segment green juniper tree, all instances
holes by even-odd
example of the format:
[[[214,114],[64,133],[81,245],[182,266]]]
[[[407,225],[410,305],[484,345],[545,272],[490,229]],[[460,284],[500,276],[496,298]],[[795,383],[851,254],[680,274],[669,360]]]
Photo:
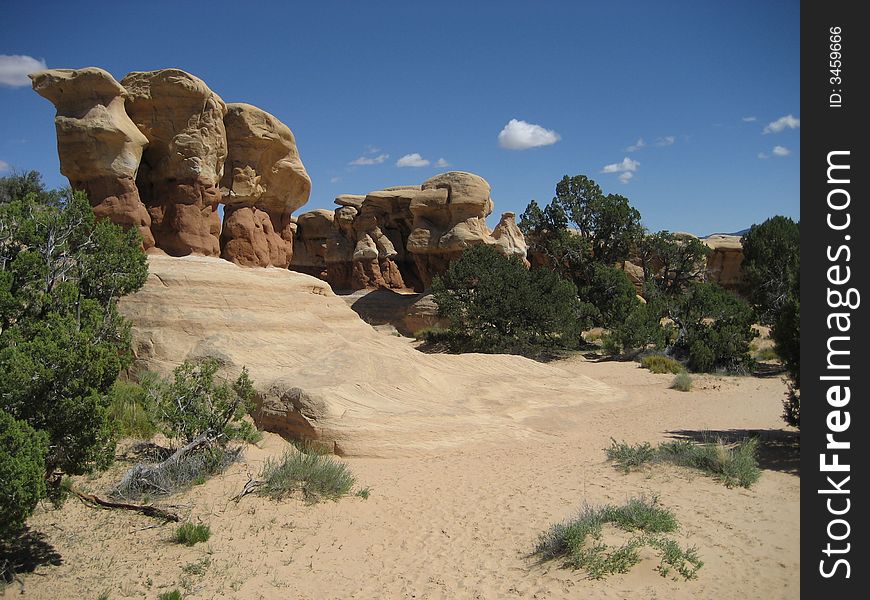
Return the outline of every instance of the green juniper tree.
[[[6,177],[0,186],[4,190],[25,190],[24,197],[12,197],[0,204],[0,411],[45,436],[47,443],[43,468],[44,477],[55,491],[61,474],[78,474],[107,465],[113,457],[114,441],[106,416],[108,390],[131,359],[129,326],[117,311],[116,299],[141,287],[147,276],[147,262],[140,248],[140,237],[135,227],[126,232],[108,221],[96,222],[84,193],[65,194],[57,199],[32,180],[10,182]],[[33,489],[38,498],[42,489]]]

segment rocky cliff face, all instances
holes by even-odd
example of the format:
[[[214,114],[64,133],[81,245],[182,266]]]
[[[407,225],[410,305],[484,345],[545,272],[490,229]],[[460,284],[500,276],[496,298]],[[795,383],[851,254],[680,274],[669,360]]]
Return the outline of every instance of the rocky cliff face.
[[[219,183],[227,153],[226,135],[223,120],[227,110],[223,100],[198,78],[176,69],[129,73],[121,82],[128,92],[126,111],[148,141],[137,178],[137,186],[151,217],[156,245],[170,255],[181,256],[193,253],[209,256],[219,256],[220,219],[217,210],[220,199]]]
[[[307,202],[311,191],[311,181],[301,161],[292,131],[271,114],[249,104],[229,104],[227,114],[224,119],[229,151],[221,184],[222,197],[226,207],[224,225],[221,235],[221,254],[223,258],[244,266],[276,266],[287,268],[292,258],[295,226],[290,215]]]
[[[497,227],[491,233],[484,220],[493,210],[489,184],[480,176],[463,172],[447,172],[434,177],[419,186],[398,186],[360,196],[343,195],[336,198],[337,207],[330,218],[323,210],[299,215],[298,224],[299,251],[290,265],[292,269],[323,277],[336,289],[384,288],[421,291],[429,287],[434,276],[445,271],[469,246],[488,243],[507,256],[519,256],[525,261],[526,245],[512,213],[505,213]]]
[[[141,233],[145,250],[154,246],[155,241],[151,231],[151,217],[142,202],[135,182],[143,152],[149,141],[136,126],[125,111],[126,89],[105,71],[96,67],[76,70],[60,69],[41,71],[32,75],[33,87],[36,92],[53,103],[57,110],[55,122],[61,173],[68,178],[72,189],[86,191],[97,218],[106,218],[125,227],[136,227]]]
[[[75,70],[46,70],[31,75],[34,89],[57,106],[56,122],[61,169],[75,189],[86,190],[96,215],[127,227],[138,227],[146,249],[154,247],[170,255],[219,255],[245,266],[288,266],[292,256],[295,225],[290,214],[308,200],[311,183],[300,158],[293,133],[274,116],[248,104],[227,104],[199,78],[177,69],[130,73],[119,83],[108,73],[95,67]],[[217,209],[220,203],[227,205],[223,232]]]
[[[707,259],[707,277],[709,281],[714,281],[729,290],[738,291],[742,280],[741,266],[743,258],[741,237],[732,235],[712,235],[701,240],[712,250]]]

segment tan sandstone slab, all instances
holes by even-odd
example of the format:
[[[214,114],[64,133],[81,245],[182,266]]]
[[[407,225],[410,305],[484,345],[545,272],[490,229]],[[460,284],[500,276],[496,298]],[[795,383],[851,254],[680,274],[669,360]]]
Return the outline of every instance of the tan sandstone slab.
[[[347,455],[392,456],[425,453],[469,442],[508,438],[546,437],[552,427],[592,404],[622,399],[623,392],[554,364],[542,364],[519,356],[423,354],[412,347],[408,340],[378,333],[358,317],[322,280],[304,274],[275,268],[248,270],[219,259],[195,256],[177,257],[149,256],[150,275],[143,289],[122,301],[121,310],[132,322],[138,368],[167,372],[185,359],[210,356],[220,359],[231,375],[246,365],[262,396],[259,422],[274,431],[319,439],[333,446],[336,452]]]

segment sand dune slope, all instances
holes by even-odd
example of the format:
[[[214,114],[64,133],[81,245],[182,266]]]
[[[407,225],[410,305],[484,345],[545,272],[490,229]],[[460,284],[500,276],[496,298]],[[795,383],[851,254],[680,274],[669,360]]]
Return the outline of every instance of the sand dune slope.
[[[272,430],[315,437],[331,444],[340,455],[391,456],[420,454],[462,443],[505,437],[549,436],[555,428],[566,427],[588,404],[619,400],[624,394],[560,364],[542,364],[521,357],[505,355],[427,355],[414,350],[406,339],[380,334],[362,320],[320,279],[281,269],[244,269],[226,261],[200,257],[174,258],[154,255],[149,258],[150,277],[142,290],[122,302],[121,311],[133,321],[137,368],[166,372],[187,358],[217,357],[232,374],[247,366],[262,398],[261,424]]]
[[[231,500],[269,457],[278,455],[289,445],[271,433],[256,447],[248,445],[242,462],[204,484],[157,502],[189,520],[210,525],[212,538],[191,548],[170,542],[175,527],[130,512],[97,510],[72,499],[58,512],[45,503],[29,521],[33,548],[43,557],[33,575],[23,569],[25,596],[12,584],[1,597],[53,599],[110,597],[153,600],[161,593],[179,588],[186,600],[465,599],[784,600],[799,598],[799,459],[795,432],[782,427],[780,402],[786,386],[778,379],[695,377],[695,388],[687,394],[668,389],[672,375],[653,375],[631,363],[590,363],[573,358],[568,365],[624,390],[625,401],[587,404],[577,420],[543,439],[507,439],[461,446],[418,457],[342,459],[357,477],[357,488],[370,487],[369,499],[354,496],[310,506],[295,498],[277,502],[251,495],[236,503]],[[695,546],[704,564],[693,582],[663,577],[656,570],[658,559],[648,552],[630,572],[595,581],[553,562],[541,564],[527,557],[539,533],[576,512],[584,504],[620,503],[638,494],[657,495],[681,523],[675,537],[682,546]],[[610,437],[635,442],[691,437],[706,430],[732,435],[761,434],[761,478],[751,489],[729,489],[713,479],[685,469],[660,465],[625,476],[604,459]],[[76,478],[79,487],[102,494],[130,464],[121,462],[99,479]]]

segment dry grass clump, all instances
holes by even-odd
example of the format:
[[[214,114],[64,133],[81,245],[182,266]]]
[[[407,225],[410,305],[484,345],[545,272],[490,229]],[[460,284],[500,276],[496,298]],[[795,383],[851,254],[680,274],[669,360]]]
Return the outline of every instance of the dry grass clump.
[[[608,460],[613,461],[616,467],[626,472],[649,462],[665,462],[699,470],[720,480],[728,487],[740,486],[748,488],[759,479],[761,472],[756,459],[758,441],[754,438],[748,438],[735,443],[728,443],[721,439],[699,442],[688,440],[679,440],[662,443],[655,449],[648,442],[632,445],[611,439],[611,447],[606,450]]]
[[[349,493],[355,482],[355,478],[346,465],[325,454],[316,452],[303,452],[293,449],[285,452],[280,459],[274,460],[270,458],[266,462],[260,475],[260,484],[257,489],[257,493],[278,500],[300,491],[307,502],[316,502],[322,499],[336,499]]]
[[[176,457],[171,457],[157,464],[138,463],[127,472],[111,493],[113,497],[128,499],[140,499],[144,497],[169,495],[185,489],[193,484],[202,483],[209,477],[222,472],[241,457],[242,447],[205,446]]]
[[[691,390],[693,382],[691,375],[685,372],[676,375],[672,383],[671,388],[678,391],[687,392]]]
[[[669,357],[659,354],[647,355],[641,359],[640,363],[643,368],[647,368],[651,372],[655,374],[663,374],[667,373],[678,374],[686,371],[685,367],[679,362]]]

